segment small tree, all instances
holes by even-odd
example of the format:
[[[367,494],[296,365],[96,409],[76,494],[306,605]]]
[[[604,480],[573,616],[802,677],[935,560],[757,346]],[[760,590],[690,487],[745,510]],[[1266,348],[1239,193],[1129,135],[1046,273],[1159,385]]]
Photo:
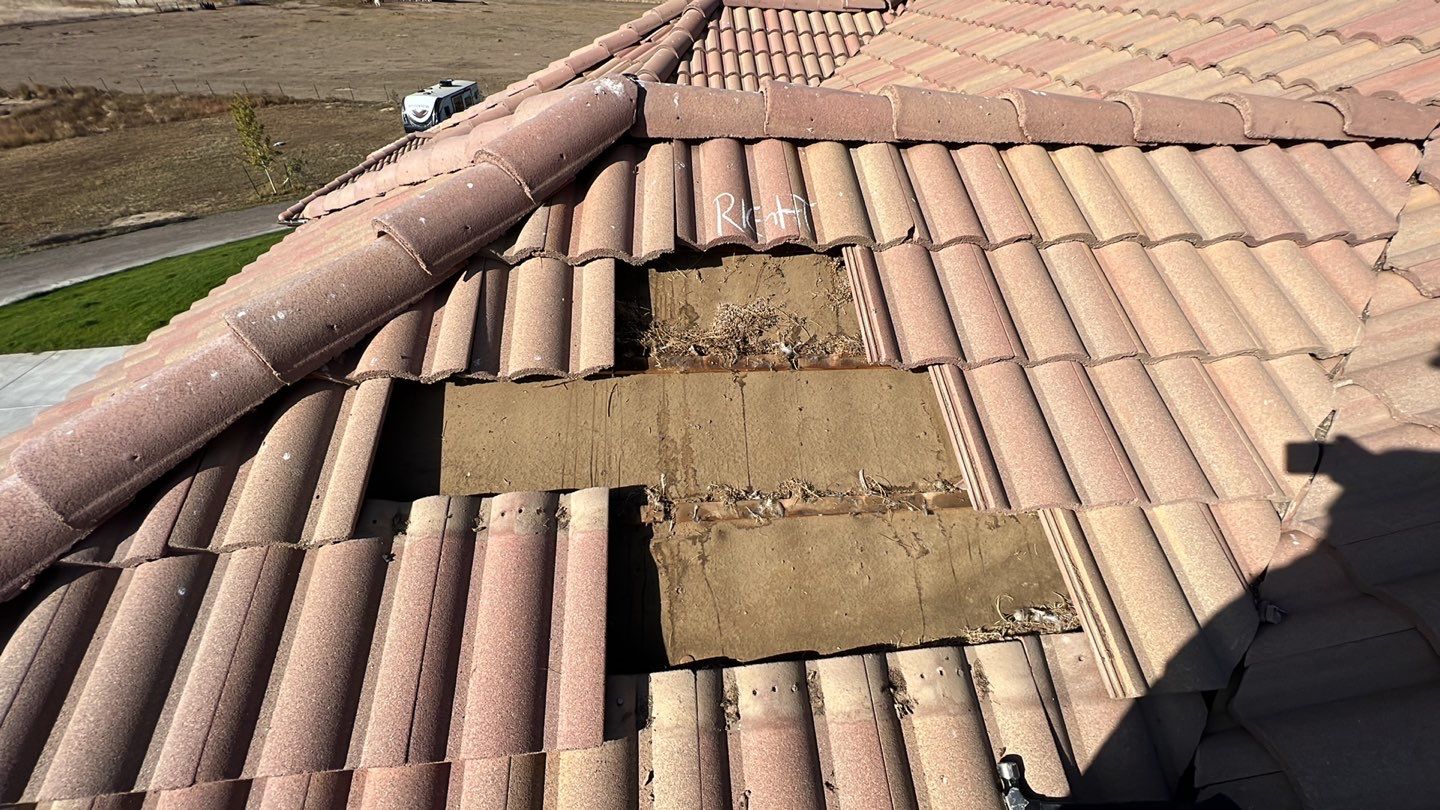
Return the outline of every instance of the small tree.
[[[247,165],[264,173],[273,194],[278,194],[280,188],[287,187],[300,167],[297,160],[281,160],[282,155],[270,139],[263,123],[258,117],[255,104],[249,96],[237,93],[230,102],[230,110],[240,142],[242,160]],[[278,170],[282,175],[282,181],[278,187],[274,175]]]

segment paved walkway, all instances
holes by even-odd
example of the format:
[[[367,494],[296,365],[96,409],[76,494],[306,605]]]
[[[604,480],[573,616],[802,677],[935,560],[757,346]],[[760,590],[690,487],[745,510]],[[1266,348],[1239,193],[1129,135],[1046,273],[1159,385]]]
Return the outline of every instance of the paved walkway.
[[[98,240],[62,246],[12,258],[0,259],[0,305],[154,261],[282,229],[276,219],[288,204],[277,204],[224,213],[198,219],[140,230]]]
[[[61,401],[71,389],[91,379],[103,367],[121,356],[128,347],[124,346],[21,354],[0,355],[0,436],[8,435],[29,425],[44,408]]]

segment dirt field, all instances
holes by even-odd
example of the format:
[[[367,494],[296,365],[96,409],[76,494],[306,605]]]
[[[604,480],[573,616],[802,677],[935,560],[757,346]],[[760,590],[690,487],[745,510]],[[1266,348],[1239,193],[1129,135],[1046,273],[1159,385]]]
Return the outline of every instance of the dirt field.
[[[154,13],[155,5],[122,7],[114,0],[0,0],[0,26],[19,24],[34,24],[65,20],[78,20],[103,16],[126,16],[135,14]]]
[[[476,79],[486,92],[497,90],[644,12],[646,4],[602,0],[368,4],[346,1],[233,6],[207,11],[138,14],[80,21],[0,26],[0,86],[14,90],[17,85],[88,86],[130,93],[228,94],[236,91],[379,102],[370,104],[318,102],[261,111],[271,136],[305,159],[307,187],[281,193],[292,200],[354,165],[370,151],[401,135],[397,111],[381,107],[394,94],[404,94],[445,77]],[[8,193],[0,196],[0,256],[67,234],[104,232],[118,220],[208,214],[260,203],[234,154],[234,135],[227,115],[0,150],[0,170]],[[21,14],[60,16],[107,7],[97,0],[75,3],[46,0],[0,0],[0,21]]]
[[[233,125],[227,114],[208,118],[124,129],[101,134],[0,150],[0,177],[5,177],[6,194],[0,194],[0,254],[14,252],[41,239],[106,229],[120,219],[160,214],[202,215],[261,203],[237,158]],[[285,152],[304,159],[306,179],[316,186],[356,164],[366,153],[396,137],[395,112],[376,105],[329,102],[268,107],[259,111],[271,137],[286,142]],[[303,189],[282,192],[282,199],[299,198]]]
[[[26,83],[107,86],[128,91],[231,92],[244,89],[312,98],[320,96],[385,101],[391,90],[404,94],[448,77],[478,80],[484,93],[497,90],[642,14],[647,5],[603,0],[513,0],[461,3],[391,3],[375,6],[353,1],[345,3],[294,2],[224,7],[215,10],[142,15],[0,28],[0,84]]]

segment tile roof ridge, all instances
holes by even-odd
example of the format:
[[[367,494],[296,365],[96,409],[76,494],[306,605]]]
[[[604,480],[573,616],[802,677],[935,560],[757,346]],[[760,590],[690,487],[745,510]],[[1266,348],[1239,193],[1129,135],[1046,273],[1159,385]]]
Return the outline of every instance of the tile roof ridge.
[[[334,178],[291,205],[279,214],[278,221],[283,224],[291,225],[299,223],[301,214],[311,202],[324,196],[346,184],[416,140],[417,133],[411,132],[368,154],[360,163]]]
[[[633,72],[640,78],[649,81],[662,81],[674,75],[684,58],[704,35],[720,6],[720,0],[694,0],[675,18],[672,30]]]
[[[344,350],[457,271],[465,260],[536,206],[548,192],[565,183],[631,127],[638,102],[634,81],[608,78],[562,90],[532,116],[474,152],[472,166],[374,219],[376,238],[224,311],[224,330],[187,355],[134,382],[55,427],[21,443],[10,456],[9,475],[0,480],[0,525],[13,540],[0,549],[0,600],[14,596],[37,573],[139,492],[245,413]]]
[[[874,94],[766,80],[760,92],[661,84],[641,80],[642,97],[632,135],[649,139],[768,138],[865,142],[1026,143],[1108,146],[1157,144],[1248,145],[1279,141],[1343,141],[1373,139],[1424,140],[1440,122],[1440,108],[1352,92],[1321,93],[1299,101],[1226,92],[1204,101],[1123,90],[1100,99],[1012,88],[992,97],[891,85]]]
[[[723,4],[728,7],[751,8],[815,12],[885,11],[901,4],[892,0],[723,0]]]

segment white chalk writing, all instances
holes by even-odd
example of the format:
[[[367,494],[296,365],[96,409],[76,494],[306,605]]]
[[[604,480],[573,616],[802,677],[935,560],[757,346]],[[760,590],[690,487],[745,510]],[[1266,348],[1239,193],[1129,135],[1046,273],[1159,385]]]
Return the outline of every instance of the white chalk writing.
[[[783,195],[775,195],[773,208],[766,210],[762,204],[750,205],[738,200],[733,193],[723,192],[714,197],[715,215],[715,236],[725,236],[727,226],[742,234],[758,239],[761,223],[767,231],[773,226],[780,231],[786,231],[792,224],[798,228],[807,229],[811,228],[809,212],[816,205],[800,195],[790,195],[787,201]]]

